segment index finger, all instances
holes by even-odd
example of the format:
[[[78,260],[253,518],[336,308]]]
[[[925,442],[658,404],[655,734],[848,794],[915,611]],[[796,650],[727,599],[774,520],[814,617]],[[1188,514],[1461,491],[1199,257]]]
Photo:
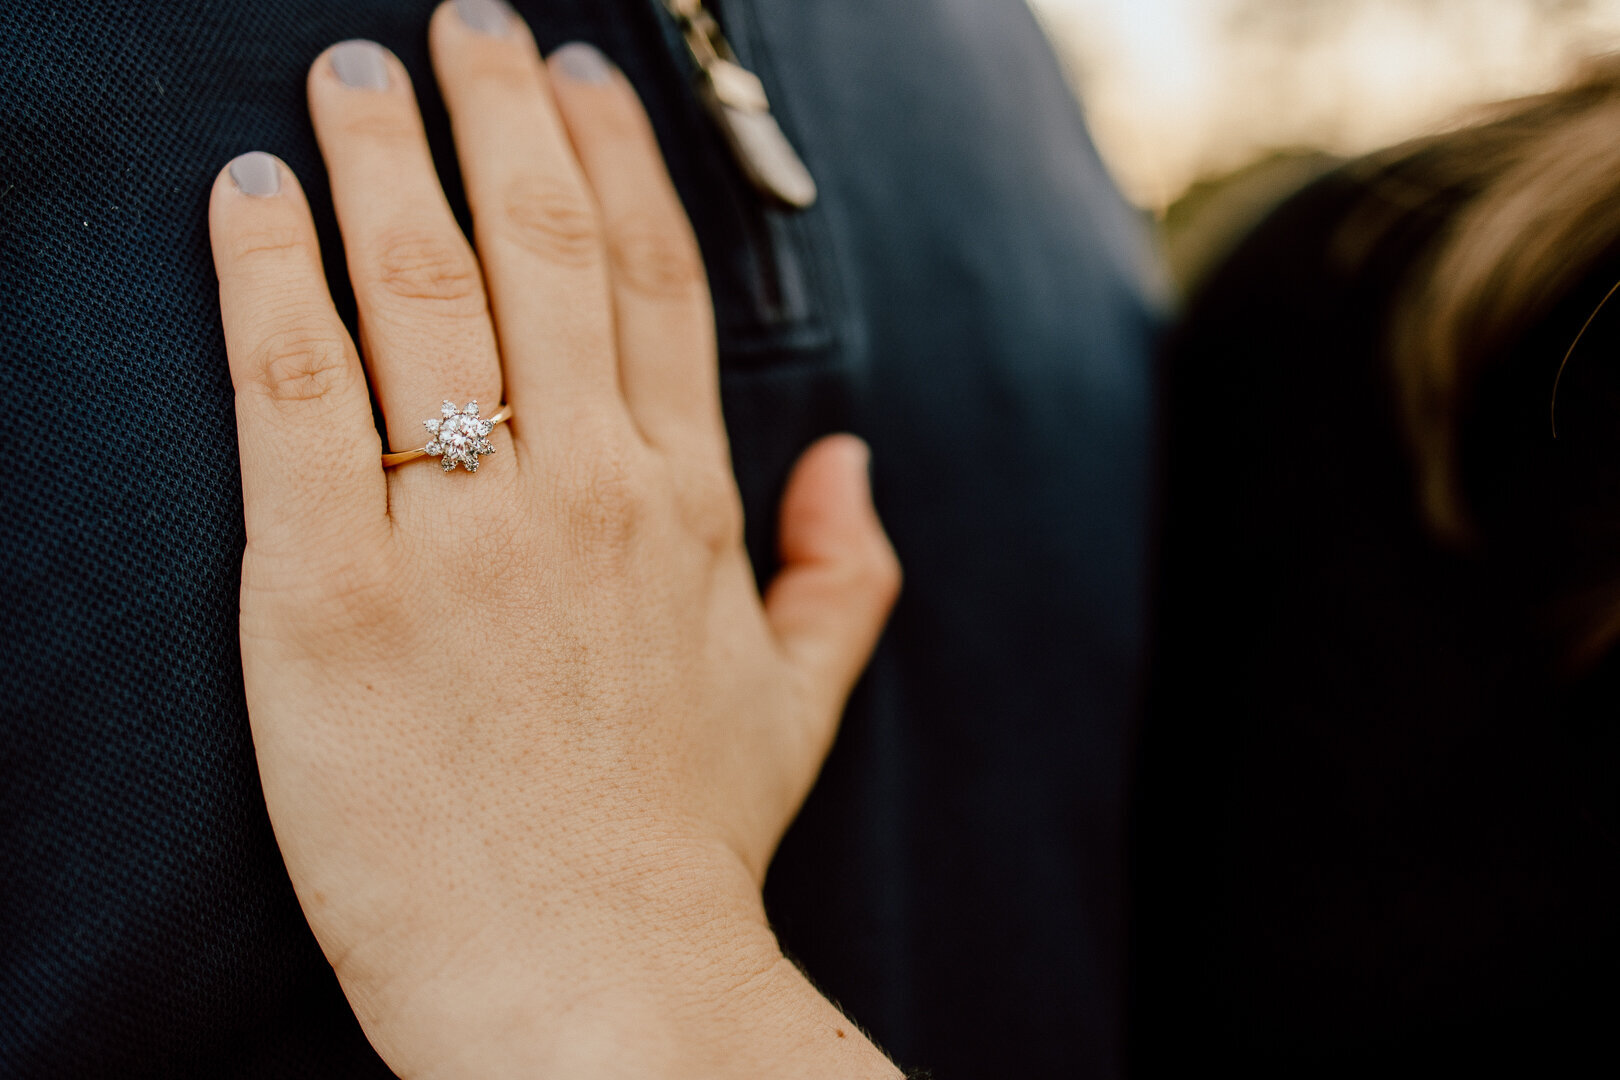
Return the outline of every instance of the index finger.
[[[429,36],[434,66],[450,119],[499,340],[507,393],[524,431],[567,438],[572,425],[555,422],[574,415],[606,416],[630,428],[617,386],[610,295],[596,209],[556,113],[543,63],[526,25],[505,5],[442,4],[432,17]]]

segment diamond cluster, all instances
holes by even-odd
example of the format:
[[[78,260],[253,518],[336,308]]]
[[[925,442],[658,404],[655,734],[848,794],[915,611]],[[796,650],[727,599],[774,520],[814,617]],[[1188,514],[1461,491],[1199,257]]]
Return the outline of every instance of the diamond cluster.
[[[427,454],[440,457],[442,469],[446,472],[453,471],[459,462],[470,472],[477,472],[480,454],[493,454],[496,447],[485,438],[495,426],[491,420],[480,418],[478,401],[469,401],[464,411],[459,409],[449,400],[442,403],[441,418],[426,419],[424,425],[433,438],[424,449]]]

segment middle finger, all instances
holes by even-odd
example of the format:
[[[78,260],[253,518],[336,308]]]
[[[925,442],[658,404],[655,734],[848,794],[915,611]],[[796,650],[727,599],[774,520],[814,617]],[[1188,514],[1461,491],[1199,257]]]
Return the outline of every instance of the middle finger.
[[[504,3],[460,1],[442,4],[431,19],[430,42],[435,70],[449,114],[502,349],[509,394],[519,415],[610,417],[629,431],[630,423],[619,388],[609,276],[598,209],[550,93],[550,79],[528,28]],[[571,424],[558,428],[565,438]]]
[[[361,345],[386,421],[392,450],[412,449],[428,440],[422,421],[438,415],[441,401],[450,397],[458,407],[475,398],[489,415],[501,401],[502,377],[479,265],[446,200],[436,174],[409,77],[397,58],[370,41],[349,41],[329,49],[313,64],[307,84],[311,115],[326,165],[360,316]]]

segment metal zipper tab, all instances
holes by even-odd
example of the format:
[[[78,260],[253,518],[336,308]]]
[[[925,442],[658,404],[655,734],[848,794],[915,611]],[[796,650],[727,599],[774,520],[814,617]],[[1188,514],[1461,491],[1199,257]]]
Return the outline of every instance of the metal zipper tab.
[[[692,58],[699,69],[698,88],[705,105],[725,136],[739,166],[758,191],[789,207],[801,210],[812,205],[818,196],[815,181],[772,114],[761,79],[741,65],[714,18],[701,0],[662,0],[665,7],[678,24]]]

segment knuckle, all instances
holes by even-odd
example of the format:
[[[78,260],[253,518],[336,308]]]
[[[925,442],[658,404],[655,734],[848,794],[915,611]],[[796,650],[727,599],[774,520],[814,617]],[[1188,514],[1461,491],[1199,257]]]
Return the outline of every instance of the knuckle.
[[[600,258],[600,230],[594,210],[582,195],[557,184],[550,184],[532,177],[516,181],[507,190],[504,197],[502,227],[511,240],[520,247],[546,260],[572,266],[590,266]]]
[[[879,536],[870,543],[861,564],[861,575],[866,588],[872,595],[882,599],[885,605],[892,604],[899,594],[903,580],[903,570],[897,554],[887,539]]]
[[[373,103],[371,107],[356,107],[346,113],[336,126],[345,141],[378,144],[392,144],[411,143],[420,137],[420,119],[385,97]],[[352,102],[353,98],[345,97],[345,102]]]
[[[273,226],[240,229],[233,233],[226,249],[229,265],[254,268],[259,264],[278,262],[286,256],[304,254],[308,247],[306,234],[297,229]]]
[[[482,54],[474,78],[492,91],[492,96],[503,98],[519,108],[531,102],[540,94],[547,93],[542,68],[523,50],[503,50]]]
[[[615,278],[636,291],[656,298],[681,299],[690,297],[704,283],[704,270],[693,240],[673,226],[634,220],[613,232],[610,238],[609,254]]]
[[[328,655],[336,642],[350,648],[382,627],[404,626],[409,611],[398,586],[399,576],[370,550],[358,554],[347,545],[310,546],[306,537],[291,550],[267,546],[251,538],[243,562],[244,629],[249,610],[267,627],[280,627],[280,632],[265,631],[263,636],[289,637],[316,655]]]
[[[625,440],[599,440],[575,444],[591,448],[575,455],[567,493],[568,517],[581,554],[592,562],[623,557],[646,518],[652,503],[650,485],[634,453]]]
[[[261,337],[248,355],[245,367],[251,383],[271,399],[286,402],[309,401],[324,399],[351,388],[358,371],[358,362],[347,343],[308,326],[288,325],[273,328]]]
[[[404,609],[396,579],[391,575],[381,573],[379,564],[374,560],[346,559],[329,568],[325,576],[325,593],[330,612],[336,613],[342,623],[357,627],[369,628],[400,625],[403,621]]]
[[[656,139],[641,108],[630,100],[620,97],[601,103],[602,107],[593,111],[590,135],[607,143],[618,143],[638,151],[645,152],[649,146],[653,154],[658,154]]]
[[[438,301],[452,308],[459,306],[482,313],[483,303],[481,275],[475,260],[462,243],[429,233],[408,230],[388,234],[379,241],[374,258],[376,282],[388,294],[402,299]]]
[[[737,549],[742,545],[745,521],[740,496],[729,474],[714,474],[692,483],[683,494],[682,509],[686,526],[712,553],[721,554]]]

